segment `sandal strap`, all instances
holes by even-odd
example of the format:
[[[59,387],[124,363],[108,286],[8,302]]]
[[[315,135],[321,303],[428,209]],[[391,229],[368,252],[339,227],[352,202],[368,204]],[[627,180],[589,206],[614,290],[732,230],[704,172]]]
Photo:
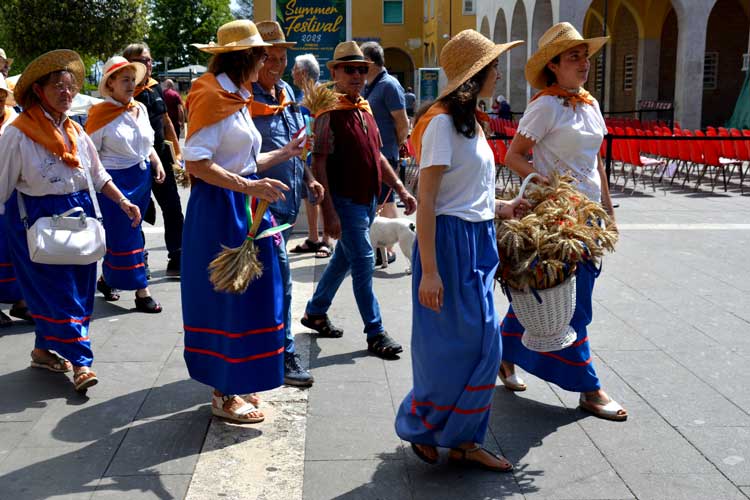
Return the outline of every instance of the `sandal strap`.
[[[397,349],[401,349],[403,347],[385,332],[381,332],[381,333],[367,340],[370,348],[378,351],[383,352],[387,350]]]

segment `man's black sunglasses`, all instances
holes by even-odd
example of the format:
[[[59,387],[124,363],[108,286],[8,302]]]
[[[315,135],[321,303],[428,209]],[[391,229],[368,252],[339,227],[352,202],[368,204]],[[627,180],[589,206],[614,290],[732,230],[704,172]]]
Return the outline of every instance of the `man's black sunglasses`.
[[[355,72],[359,72],[359,74],[363,75],[367,74],[368,70],[369,70],[368,66],[360,66],[344,65],[343,68],[344,72],[349,75],[353,75]]]

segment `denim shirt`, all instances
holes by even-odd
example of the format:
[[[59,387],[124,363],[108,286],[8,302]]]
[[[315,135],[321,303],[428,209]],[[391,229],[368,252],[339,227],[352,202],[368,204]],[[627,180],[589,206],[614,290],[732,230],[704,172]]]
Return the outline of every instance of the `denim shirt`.
[[[302,189],[306,189],[304,185],[304,166],[299,157],[295,157],[262,172],[258,172],[258,176],[272,178],[283,182],[291,189],[285,193],[287,199],[277,201],[270,205],[271,211],[279,223],[294,222],[300,209]],[[304,125],[304,121],[297,105],[288,106],[281,112],[275,115],[265,116],[253,116],[253,122],[262,135],[261,152],[269,152],[285,146]],[[253,95],[255,101],[270,105],[279,105],[279,101],[256,82],[253,86]],[[277,97],[283,87],[288,100],[295,102],[295,95],[292,86],[281,80],[275,87]]]

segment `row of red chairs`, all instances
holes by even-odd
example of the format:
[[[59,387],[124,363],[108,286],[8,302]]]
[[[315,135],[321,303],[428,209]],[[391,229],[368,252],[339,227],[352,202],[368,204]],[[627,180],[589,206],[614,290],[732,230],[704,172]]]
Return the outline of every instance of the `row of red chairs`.
[[[516,125],[512,120],[504,119],[498,117],[490,118],[490,130],[494,133],[501,135],[513,136],[507,132],[510,130],[515,130]]]
[[[642,120],[631,118],[626,118],[606,117],[605,122],[608,127],[620,127],[624,129],[628,127],[638,130],[655,130],[667,127],[667,122],[660,120]],[[679,129],[679,123],[675,122],[675,127]]]

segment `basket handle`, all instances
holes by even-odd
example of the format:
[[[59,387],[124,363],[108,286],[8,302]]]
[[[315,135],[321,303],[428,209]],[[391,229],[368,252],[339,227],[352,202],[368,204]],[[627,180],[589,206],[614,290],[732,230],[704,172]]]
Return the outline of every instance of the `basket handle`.
[[[530,181],[535,177],[540,177],[540,174],[536,173],[531,173],[524,179],[519,190],[518,195],[511,201],[515,202],[523,198],[526,189]]]

